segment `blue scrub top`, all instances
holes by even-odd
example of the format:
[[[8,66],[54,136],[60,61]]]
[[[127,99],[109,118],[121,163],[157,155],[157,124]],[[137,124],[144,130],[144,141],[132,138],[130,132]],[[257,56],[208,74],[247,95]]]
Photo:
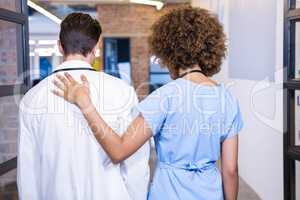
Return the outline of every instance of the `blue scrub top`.
[[[138,109],[151,129],[154,137],[158,161],[154,177],[148,197],[149,200],[223,200],[222,182],[220,173],[216,166],[216,162],[220,157],[221,143],[226,139],[236,135],[241,129],[243,124],[238,102],[223,85],[213,86],[207,86],[199,84],[181,78],[171,82],[155,91],[139,104]]]

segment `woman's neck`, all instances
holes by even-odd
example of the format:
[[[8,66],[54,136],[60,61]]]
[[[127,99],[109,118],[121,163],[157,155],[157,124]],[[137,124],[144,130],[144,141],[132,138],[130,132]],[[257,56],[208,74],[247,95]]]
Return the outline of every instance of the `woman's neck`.
[[[185,70],[180,69],[179,71],[179,75],[187,74],[182,77],[183,79],[191,81],[195,83],[200,84],[211,86],[216,86],[217,84],[217,82],[216,82],[209,77],[208,77],[204,74],[200,72],[201,70],[202,69],[198,66],[193,66],[195,67],[189,68]],[[193,71],[195,72],[192,72]],[[189,73],[190,72],[192,73]]]

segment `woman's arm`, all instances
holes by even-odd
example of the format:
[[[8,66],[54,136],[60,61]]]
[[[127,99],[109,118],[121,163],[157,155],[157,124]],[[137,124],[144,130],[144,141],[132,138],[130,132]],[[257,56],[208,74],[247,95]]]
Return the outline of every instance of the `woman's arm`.
[[[222,145],[222,152],[221,159],[222,171],[223,185],[225,200],[237,200],[239,183],[238,168],[238,136],[235,136],[225,140]]]
[[[81,84],[77,82],[67,73],[65,73],[66,78],[57,74],[57,78],[61,81],[55,80],[54,84],[60,89],[53,92],[56,95],[62,97],[66,100],[78,106],[82,112],[88,123],[97,140],[109,156],[114,164],[116,164],[124,160],[130,156],[138,150],[152,135],[151,129],[148,126],[144,119],[141,115],[136,118],[129,127],[122,137],[117,134],[101,117],[93,105],[89,96],[89,91],[87,78],[82,75],[81,79],[83,83]]]

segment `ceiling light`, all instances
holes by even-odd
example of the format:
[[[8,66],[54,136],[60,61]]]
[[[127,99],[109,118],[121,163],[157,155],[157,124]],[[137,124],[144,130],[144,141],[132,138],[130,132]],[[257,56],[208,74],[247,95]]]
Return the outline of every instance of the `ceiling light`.
[[[28,1],[27,5],[35,10],[39,12],[53,21],[58,24],[61,24],[62,20],[56,16],[40,6],[30,0],[28,0]]]
[[[131,3],[134,3],[148,5],[155,6],[157,10],[161,10],[163,8],[164,4],[164,3],[160,1],[150,0],[130,0]]]
[[[40,45],[56,45],[57,44],[57,40],[39,40],[38,43]]]
[[[33,40],[29,40],[29,44],[31,45],[35,45],[37,43]]]

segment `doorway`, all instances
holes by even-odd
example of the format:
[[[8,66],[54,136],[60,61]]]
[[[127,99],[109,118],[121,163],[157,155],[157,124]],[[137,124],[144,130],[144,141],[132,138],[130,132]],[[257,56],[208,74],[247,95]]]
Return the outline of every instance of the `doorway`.
[[[105,38],[104,39],[104,50],[103,54],[104,66],[104,71],[109,74],[125,81],[129,84],[131,84],[131,74],[130,53],[130,39],[128,38],[111,38],[107,37]]]

